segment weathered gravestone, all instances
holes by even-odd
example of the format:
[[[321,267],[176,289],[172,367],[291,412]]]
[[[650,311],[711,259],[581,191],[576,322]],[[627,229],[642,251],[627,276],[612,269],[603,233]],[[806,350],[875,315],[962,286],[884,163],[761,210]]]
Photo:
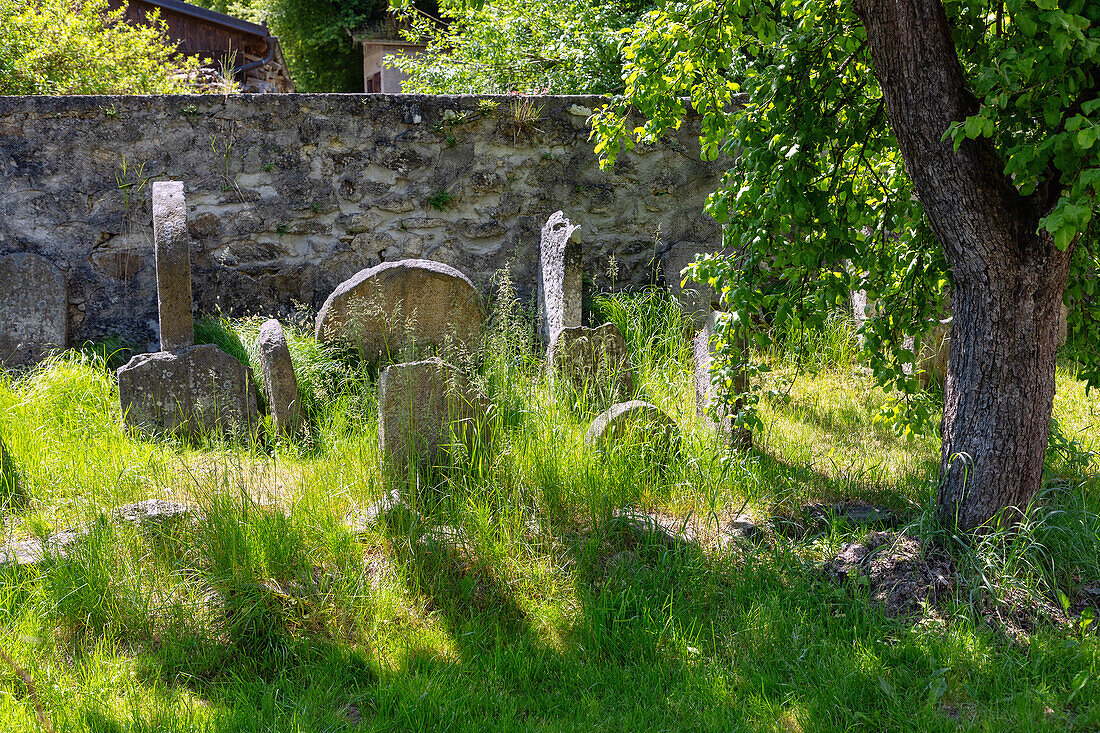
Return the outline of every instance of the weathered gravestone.
[[[189,246],[186,225],[186,209],[181,182],[155,182],[152,188],[152,200],[162,351],[135,356],[117,371],[121,406],[126,423],[151,433],[174,432],[194,436],[202,432],[249,434],[256,429],[258,422],[255,391],[249,368],[214,345],[193,346]]]
[[[258,348],[261,371],[270,414],[277,432],[282,436],[292,439],[296,437],[301,426],[301,407],[296,378],[288,346],[283,328],[277,319],[270,319],[261,326],[258,337]]]
[[[912,374],[916,371],[921,386],[926,388],[933,382],[942,384],[946,378],[950,346],[950,295],[946,301],[947,318],[940,320],[935,319],[928,321],[922,337],[920,349],[914,354],[914,364],[903,364],[903,373]],[[878,317],[879,309],[878,301],[869,297],[866,291],[851,291],[852,315],[858,325],[862,325],[868,321]],[[915,338],[906,336],[902,342],[902,347],[911,350],[915,348]]]
[[[477,442],[486,442],[491,438],[485,420],[489,402],[469,381],[460,369],[436,357],[421,361],[391,365],[384,370],[379,382],[379,439],[384,465],[393,476],[402,477],[408,474],[410,465],[425,465],[429,468],[439,466],[454,438],[473,448]]]
[[[629,437],[634,442],[645,442],[649,447],[661,450],[670,450],[675,448],[678,442],[678,430],[675,422],[655,405],[641,400],[635,400],[616,404],[595,418],[585,436],[585,445],[594,446],[617,442]]]
[[[582,288],[583,274],[580,244],[576,235],[579,227],[572,224],[560,210],[549,217],[541,232],[538,291],[542,337],[548,346],[563,328],[581,326],[582,312]]]
[[[629,356],[624,338],[615,324],[607,323],[596,328],[576,327],[562,329],[551,343],[547,355],[551,394],[556,398],[573,397],[589,405],[604,405],[627,399],[633,395],[634,385]]]
[[[683,241],[673,244],[661,257],[661,274],[669,290],[682,306],[686,315],[695,328],[702,327],[713,310],[718,297],[717,292],[711,286],[684,279],[682,272],[684,268],[693,263],[698,255],[716,254],[722,252],[722,248],[701,242],[689,241]]]
[[[185,195],[182,181],[153,182],[152,194],[154,242],[157,279],[161,351],[170,351],[194,345],[194,330],[192,307],[190,255],[190,238],[187,228]]]
[[[398,360],[429,350],[443,348],[448,344],[468,352],[476,350],[486,316],[481,296],[467,277],[454,268],[442,263],[419,259],[409,259],[395,262],[388,262],[361,271],[337,287],[324,304],[316,321],[316,337],[321,342],[345,341],[357,344],[364,358],[373,361],[388,357]]]
[[[171,432],[193,436],[210,432],[244,435],[255,432],[258,422],[256,396],[249,369],[239,361],[214,345],[197,345],[170,352],[163,351],[135,356],[117,371],[121,404],[126,423],[153,434]]]
[[[720,313],[712,311],[706,322],[693,339],[696,405],[697,415],[707,423],[716,432],[718,436],[732,447],[743,449],[752,448],[752,433],[747,427],[735,428],[734,422],[742,404],[738,399],[732,406],[720,403],[718,394],[712,382],[711,367],[714,356],[713,340]],[[747,376],[739,371],[731,388],[734,393],[745,393],[748,388]]]
[[[68,296],[64,275],[46,259],[36,254],[23,252],[0,256],[0,321],[4,322],[0,330],[0,363],[7,366],[28,365],[39,361],[49,349],[67,347],[68,335]]]

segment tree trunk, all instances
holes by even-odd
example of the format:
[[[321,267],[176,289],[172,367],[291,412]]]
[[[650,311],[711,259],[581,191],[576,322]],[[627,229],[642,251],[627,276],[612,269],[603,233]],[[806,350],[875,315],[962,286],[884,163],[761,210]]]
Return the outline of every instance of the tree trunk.
[[[1040,486],[1053,402],[1059,308],[1068,275],[1071,252],[1058,251],[1049,235],[1037,233],[1039,220],[1058,198],[1045,186],[1032,196],[1022,197],[1003,173],[1003,162],[987,139],[966,140],[956,153],[951,142],[940,140],[951,122],[964,120],[979,107],[966,85],[940,0],[855,0],[855,8],[866,31],[875,73],[882,89],[888,118],[932,228],[944,249],[955,280],[952,333],[942,429],[941,484],[938,509],[941,521],[964,530],[979,528],[1006,506],[1022,507]]]

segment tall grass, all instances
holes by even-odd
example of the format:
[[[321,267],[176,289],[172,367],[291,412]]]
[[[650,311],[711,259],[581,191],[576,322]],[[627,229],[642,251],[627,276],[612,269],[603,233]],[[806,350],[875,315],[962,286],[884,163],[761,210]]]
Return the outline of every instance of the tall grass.
[[[678,422],[680,439],[674,451],[640,433],[612,445],[588,446],[583,438],[592,416],[550,398],[532,323],[505,274],[497,280],[486,351],[472,376],[490,397],[491,451],[454,447],[426,498],[360,528],[343,520],[393,488],[381,469],[374,380],[354,356],[330,351],[293,327],[285,329],[310,425],[310,448],[152,442],[121,428],[115,382],[104,352],[60,355],[32,371],[0,381],[0,427],[28,499],[3,514],[7,537],[22,538],[80,525],[89,531],[70,554],[27,569],[0,568],[0,643],[32,674],[58,730],[616,729],[819,730],[1089,729],[1100,723],[1094,677],[1100,644],[1088,628],[1038,624],[1025,647],[1000,635],[982,613],[1020,595],[1078,604],[1100,580],[1100,496],[1092,426],[1100,407],[1066,371],[1060,372],[1056,417],[1075,460],[1052,457],[1050,489],[1037,498],[1016,530],[957,545],[957,596],[927,623],[911,625],[886,617],[860,584],[832,585],[820,572],[821,560],[867,532],[837,520],[795,539],[772,533],[758,547],[733,542],[720,531],[738,511],[766,519],[810,502],[868,500],[890,504],[913,531],[929,537],[936,459],[935,436],[904,441],[871,420],[886,400],[852,361],[851,340],[840,322],[814,337],[816,368],[791,381],[801,367],[785,350],[763,355],[774,369],[766,378],[790,398],[766,401],[756,452],[722,452],[695,415],[688,321],[677,304],[657,290],[597,298],[598,317],[615,323],[627,339],[640,392]],[[197,333],[252,365],[260,318],[202,320]],[[111,506],[144,498],[174,498],[191,506],[191,515],[166,524],[122,525],[110,518]],[[15,677],[0,672],[0,729],[34,729],[34,713]],[[628,514],[647,512],[690,530],[683,538],[639,531]]]

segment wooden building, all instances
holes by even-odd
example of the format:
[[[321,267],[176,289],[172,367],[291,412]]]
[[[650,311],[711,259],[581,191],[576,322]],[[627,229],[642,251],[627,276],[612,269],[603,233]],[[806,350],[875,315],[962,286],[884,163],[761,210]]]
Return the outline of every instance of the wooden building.
[[[388,15],[382,20],[371,24],[353,33],[353,38],[363,46],[363,62],[364,92],[369,93],[400,93],[404,91],[402,87],[407,75],[400,69],[387,66],[387,57],[398,55],[414,55],[424,50],[425,44],[410,42],[402,37],[403,24],[392,15]]]
[[[125,19],[132,23],[147,23],[146,14],[159,9],[160,17],[166,24],[169,38],[178,44],[179,52],[199,57],[205,66],[235,80],[243,93],[294,92],[294,86],[277,38],[271,34],[266,25],[252,23],[238,18],[177,0],[108,0],[112,10],[126,5]]]

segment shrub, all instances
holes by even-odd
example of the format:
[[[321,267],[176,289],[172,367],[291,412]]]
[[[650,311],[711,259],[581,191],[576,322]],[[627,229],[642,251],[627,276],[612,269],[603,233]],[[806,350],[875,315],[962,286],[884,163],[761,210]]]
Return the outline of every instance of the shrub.
[[[128,24],[123,19],[124,9],[110,11],[106,0],[0,0],[0,95],[61,94],[164,94],[190,91],[176,72],[197,67],[197,59],[178,56],[175,45],[166,37],[166,25],[156,16],[150,16],[151,25]]]

